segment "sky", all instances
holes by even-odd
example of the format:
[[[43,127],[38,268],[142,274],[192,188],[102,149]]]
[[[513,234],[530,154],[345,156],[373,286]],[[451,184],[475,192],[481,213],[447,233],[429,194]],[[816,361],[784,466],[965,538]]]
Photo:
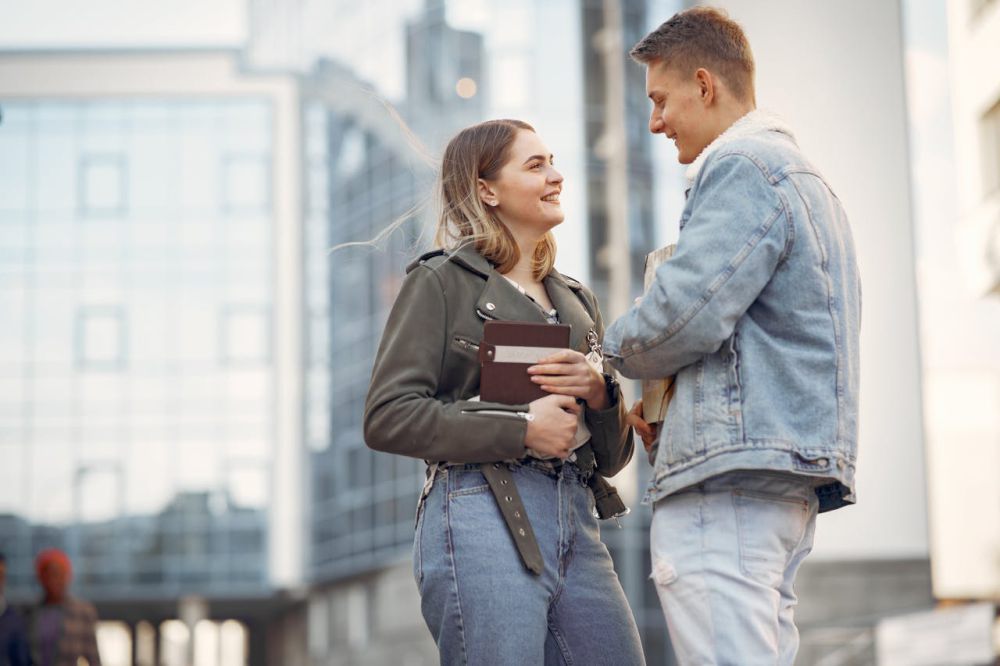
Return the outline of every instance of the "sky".
[[[91,0],[85,3],[68,0],[32,0],[28,2],[13,0],[0,0],[0,49],[103,48],[238,46],[242,44],[248,29],[246,12],[247,0],[172,0],[168,3],[145,0]]]

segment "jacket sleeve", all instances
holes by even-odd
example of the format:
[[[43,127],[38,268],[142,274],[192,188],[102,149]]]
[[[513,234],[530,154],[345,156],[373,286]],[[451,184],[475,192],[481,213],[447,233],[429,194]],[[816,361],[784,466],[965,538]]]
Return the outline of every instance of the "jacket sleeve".
[[[607,359],[628,378],[666,378],[707,354],[715,352],[733,333],[736,323],[767,285],[785,252],[788,236],[784,204],[762,170],[744,154],[728,154],[711,161],[705,166],[688,221],[681,232],[675,254],[657,269],[655,280],[641,300],[610,326],[603,345]]]
[[[585,409],[585,420],[591,432],[591,446],[595,456],[597,472],[606,477],[615,475],[628,464],[634,452],[634,440],[632,430],[626,423],[626,407],[620,386],[616,384],[612,404],[604,410]],[[592,311],[596,313],[595,326],[599,339],[603,340],[604,334],[603,318],[594,295],[588,291],[587,296],[592,304]],[[615,371],[605,359],[603,372],[615,377]]]
[[[437,397],[439,378],[449,346],[447,338],[448,315],[446,293],[438,275],[424,263],[408,274],[391,310],[376,357],[365,406],[364,435],[367,445],[372,449],[434,461],[469,462],[487,462],[518,458],[525,454],[524,439],[527,423],[520,413],[528,412],[528,406],[466,401],[446,402]]]

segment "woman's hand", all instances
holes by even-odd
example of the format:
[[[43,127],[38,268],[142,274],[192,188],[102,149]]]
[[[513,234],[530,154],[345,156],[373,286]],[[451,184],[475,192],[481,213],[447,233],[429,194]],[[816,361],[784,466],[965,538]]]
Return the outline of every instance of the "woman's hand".
[[[549,395],[529,403],[529,413],[534,417],[529,420],[525,437],[525,446],[545,458],[556,457],[565,460],[574,448],[579,415],[581,408],[574,398],[562,395]]]
[[[643,419],[642,400],[640,399],[635,404],[626,416],[626,423],[634,428],[641,438],[645,449],[648,455],[657,441],[658,436],[659,424],[649,424]]]
[[[546,392],[583,399],[591,410],[602,410],[608,408],[610,404],[603,375],[590,365],[583,354],[577,351],[566,349],[558,352],[542,360],[527,370],[533,382],[541,386]]]

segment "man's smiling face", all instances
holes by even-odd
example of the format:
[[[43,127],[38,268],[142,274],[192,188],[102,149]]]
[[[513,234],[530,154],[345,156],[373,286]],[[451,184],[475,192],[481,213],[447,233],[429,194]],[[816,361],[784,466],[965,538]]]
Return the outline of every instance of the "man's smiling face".
[[[683,164],[691,164],[713,138],[703,86],[698,73],[708,74],[703,68],[687,74],[660,61],[653,61],[646,66],[646,92],[653,104],[649,125],[650,132],[663,135],[673,141],[678,150],[678,161]]]

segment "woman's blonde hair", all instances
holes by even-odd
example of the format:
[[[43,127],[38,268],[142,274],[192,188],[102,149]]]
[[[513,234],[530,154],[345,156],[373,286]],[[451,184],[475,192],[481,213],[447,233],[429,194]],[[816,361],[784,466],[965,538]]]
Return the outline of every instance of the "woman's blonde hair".
[[[441,202],[441,210],[436,232],[435,241],[438,246],[448,250],[472,243],[479,254],[495,265],[500,273],[510,272],[520,258],[520,251],[513,236],[492,209],[484,204],[478,194],[478,179],[494,180],[508,160],[510,149],[519,130],[535,131],[531,125],[519,120],[502,119],[488,121],[463,129],[448,144],[442,161],[439,191]],[[554,267],[556,247],[553,235],[549,231],[539,242],[534,251],[531,267],[534,278],[540,280],[549,274]]]

